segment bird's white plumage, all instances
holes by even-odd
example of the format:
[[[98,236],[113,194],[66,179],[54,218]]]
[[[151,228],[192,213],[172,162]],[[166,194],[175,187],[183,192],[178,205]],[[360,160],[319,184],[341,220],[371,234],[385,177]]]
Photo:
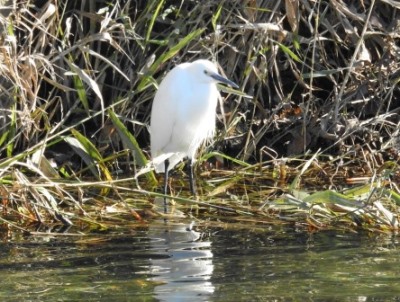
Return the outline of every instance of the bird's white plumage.
[[[171,169],[186,156],[194,161],[195,154],[200,144],[213,135],[215,128],[215,113],[219,95],[216,84],[218,77],[223,78],[218,75],[217,67],[212,62],[205,60],[198,60],[191,63],[184,63],[177,66],[168,73],[161,83],[153,101],[150,124],[151,144],[151,152],[155,166],[156,172],[164,172],[164,160],[169,159],[169,169]],[[162,160],[157,161],[157,158],[162,158]]]

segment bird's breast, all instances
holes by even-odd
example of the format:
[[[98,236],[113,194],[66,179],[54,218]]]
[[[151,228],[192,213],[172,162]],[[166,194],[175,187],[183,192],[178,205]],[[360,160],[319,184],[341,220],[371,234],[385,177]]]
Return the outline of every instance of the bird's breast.
[[[196,121],[199,122],[205,119],[214,118],[215,116],[215,111],[219,95],[219,93],[215,85],[198,85],[195,89],[191,89],[190,93],[186,95],[186,99],[185,106],[182,108],[184,112],[182,112],[183,116],[191,120],[194,125]]]

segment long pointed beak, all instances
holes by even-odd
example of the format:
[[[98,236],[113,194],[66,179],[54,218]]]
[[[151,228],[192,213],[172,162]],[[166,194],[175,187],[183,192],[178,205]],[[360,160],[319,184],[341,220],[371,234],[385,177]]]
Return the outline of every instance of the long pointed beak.
[[[228,85],[234,88],[239,89],[239,86],[237,84],[230,80],[216,73],[214,73],[210,75],[213,79],[217,81]]]

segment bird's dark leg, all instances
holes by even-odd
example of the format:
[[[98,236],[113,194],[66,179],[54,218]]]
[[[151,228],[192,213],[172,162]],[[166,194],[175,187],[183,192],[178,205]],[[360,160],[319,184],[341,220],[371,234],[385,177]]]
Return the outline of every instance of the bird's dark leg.
[[[167,195],[168,191],[168,173],[169,161],[168,159],[164,161],[165,166],[164,183],[164,192],[163,190],[164,195]],[[164,197],[164,206],[168,205],[167,204],[166,197]]]
[[[196,190],[194,174],[193,169],[193,163],[192,159],[190,159],[188,160],[188,164],[189,182],[190,190],[193,196],[196,196]]]

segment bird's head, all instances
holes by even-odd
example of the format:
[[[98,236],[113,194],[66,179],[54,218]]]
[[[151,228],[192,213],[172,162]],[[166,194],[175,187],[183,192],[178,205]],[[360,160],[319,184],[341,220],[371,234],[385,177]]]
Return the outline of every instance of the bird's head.
[[[235,88],[239,88],[239,86],[230,80],[222,76],[218,73],[218,70],[215,64],[210,61],[206,60],[196,60],[190,64],[189,68],[193,74],[193,76],[201,82],[208,83],[223,83],[231,86]]]

